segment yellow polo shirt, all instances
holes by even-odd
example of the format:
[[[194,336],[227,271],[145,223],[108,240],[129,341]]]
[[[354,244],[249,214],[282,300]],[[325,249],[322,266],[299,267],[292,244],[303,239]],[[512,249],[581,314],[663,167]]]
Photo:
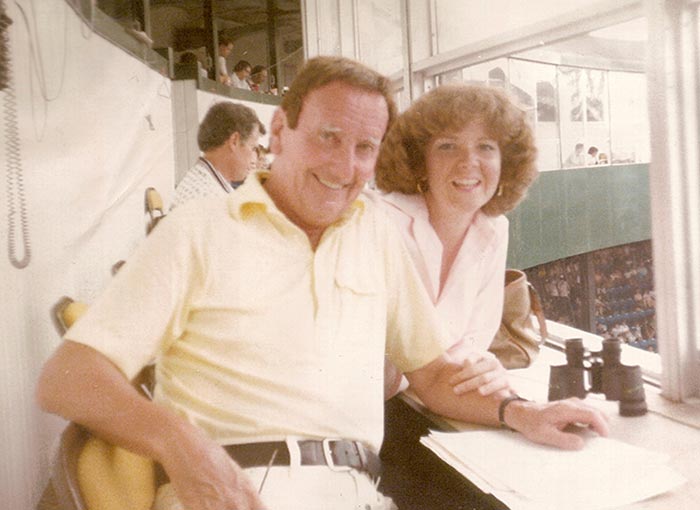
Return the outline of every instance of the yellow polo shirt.
[[[65,338],[89,345],[106,355],[131,379],[150,361],[157,360],[155,400],[176,409],[223,444],[280,439],[287,436],[338,437],[362,440],[379,449],[383,431],[383,366],[385,352],[403,372],[415,370],[439,356],[447,342],[432,305],[393,224],[371,198],[360,196],[341,220],[328,228],[314,252],[306,235],[277,209],[261,185],[265,173],[250,177],[233,195],[189,201],[164,219],[126,263],[102,295],[67,333]]]

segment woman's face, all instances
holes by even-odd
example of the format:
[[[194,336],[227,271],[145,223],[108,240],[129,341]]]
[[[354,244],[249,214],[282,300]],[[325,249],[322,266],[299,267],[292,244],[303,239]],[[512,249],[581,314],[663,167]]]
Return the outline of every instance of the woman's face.
[[[473,120],[462,131],[442,133],[430,141],[426,154],[426,164],[428,179],[428,190],[425,197],[431,210],[439,210],[449,207],[468,214],[473,214],[486,204],[496,192],[500,178],[501,164],[501,153],[497,141],[490,137],[482,120]]]

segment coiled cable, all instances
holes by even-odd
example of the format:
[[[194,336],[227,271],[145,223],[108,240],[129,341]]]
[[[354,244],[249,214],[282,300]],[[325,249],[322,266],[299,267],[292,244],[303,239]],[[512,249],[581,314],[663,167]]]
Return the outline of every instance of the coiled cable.
[[[12,20],[6,15],[4,3],[0,0],[0,91],[7,87],[9,72],[9,54],[7,30],[12,23]]]
[[[21,148],[19,134],[17,108],[10,54],[9,38],[7,32],[7,28],[12,21],[6,14],[4,0],[0,0],[0,44],[3,48],[2,62],[3,80],[4,85],[3,112],[6,158],[6,174],[8,213],[8,253],[10,262],[15,268],[23,269],[30,263],[31,254],[28,220],[22,170]],[[23,257],[19,258],[17,254],[17,225],[22,237]]]

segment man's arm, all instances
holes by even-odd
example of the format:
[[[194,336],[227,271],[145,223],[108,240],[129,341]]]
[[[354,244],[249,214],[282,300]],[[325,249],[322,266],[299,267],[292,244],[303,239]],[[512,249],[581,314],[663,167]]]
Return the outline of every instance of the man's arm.
[[[534,442],[555,446],[566,449],[579,449],[584,446],[583,439],[577,434],[565,431],[568,426],[576,424],[585,426],[604,436],[608,435],[608,424],[604,414],[575,398],[543,404],[523,401],[511,401],[504,410],[504,421],[512,428],[520,432],[526,437]],[[452,386],[451,379],[460,367],[447,361],[444,357],[440,357],[427,365],[406,375],[415,392],[431,411],[450,418],[466,422],[494,426],[499,426],[498,414],[499,406],[504,397],[501,393],[485,396],[473,391],[457,395]]]
[[[105,440],[157,461],[164,467],[184,507],[188,509],[227,510],[231,508],[253,509],[264,508],[256,492],[240,468],[230,459],[225,450],[205,435],[202,431],[168,408],[154,403],[140,395],[123,374],[108,358],[90,347],[71,341],[65,341],[43,367],[37,389],[37,400],[42,409],[83,425]]]

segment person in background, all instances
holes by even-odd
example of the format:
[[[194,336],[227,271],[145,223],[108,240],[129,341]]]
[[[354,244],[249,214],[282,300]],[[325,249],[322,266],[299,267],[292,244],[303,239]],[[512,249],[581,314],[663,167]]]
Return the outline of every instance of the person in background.
[[[229,74],[227,67],[227,59],[233,48],[233,43],[231,39],[226,36],[222,35],[218,38],[218,43],[217,70],[216,68],[218,82],[231,86],[231,77]]]
[[[177,185],[171,208],[175,208],[185,202],[197,197],[229,193],[242,184],[248,174],[250,168],[257,160],[257,149],[259,137],[265,134],[265,128],[252,109],[241,104],[226,101],[214,104],[209,110],[200,124],[197,139],[199,148],[202,153],[194,167],[189,170]]]
[[[207,78],[208,76],[207,70],[201,65],[197,64],[201,64],[197,56],[194,52],[190,51],[186,51],[181,54],[179,60],[178,64],[193,65],[197,65],[199,72],[199,76],[203,78]]]
[[[602,153],[601,151],[598,156],[598,164],[603,165],[608,165],[609,163],[608,157],[606,153]]]
[[[598,159],[598,155],[599,151],[597,147],[593,146],[591,146],[588,150],[586,156],[586,165],[589,166],[596,165],[599,163]]]
[[[279,91],[276,83],[276,79],[274,74],[270,75],[268,75],[270,81],[269,86],[269,90],[270,94],[274,95],[278,95]]]
[[[62,344],[42,369],[36,396],[41,408],[77,422],[109,441],[158,461],[170,479],[159,491],[159,501],[174,494],[185,509],[231,510],[274,509],[389,510],[392,506],[377,489],[378,449],[383,437],[383,369],[385,352],[403,372],[431,411],[456,419],[490,425],[506,424],[534,441],[566,448],[582,448],[583,438],[564,430],[571,423],[587,425],[604,436],[609,429],[602,413],[575,399],[542,404],[454,390],[451,378],[460,368],[442,355],[445,334],[396,228],[378,203],[360,194],[373,173],[381,140],[396,113],[389,79],[357,62],[340,57],[317,57],[304,63],[270,123],[270,150],[275,156],[271,171],[251,175],[235,194],[190,202],[166,216],[146,239],[102,295],[68,331]],[[144,399],[129,382],[150,361],[156,360],[155,400]]]
[[[267,92],[266,87],[268,76],[268,71],[263,65],[257,65],[252,68],[251,75],[249,81],[251,91],[260,92]]]
[[[578,167],[586,165],[586,156],[584,153],[584,143],[577,143],[573,151],[564,162],[564,167]]]
[[[506,371],[498,360],[487,351],[500,325],[503,306],[505,268],[508,243],[508,221],[504,214],[517,206],[537,176],[535,139],[524,112],[514,104],[504,90],[492,87],[451,84],[439,87],[423,95],[404,112],[389,131],[380,151],[375,176],[377,188],[385,193],[382,198],[400,230],[424,285],[439,315],[449,331],[449,343],[444,346],[452,360],[463,365],[461,387],[488,395],[508,388]],[[390,397],[402,387],[400,373],[387,361],[386,396]]]
[[[248,78],[250,77],[252,69],[250,63],[244,60],[241,60],[235,65],[233,74],[231,76],[231,86],[240,89],[251,90],[248,82]]]

